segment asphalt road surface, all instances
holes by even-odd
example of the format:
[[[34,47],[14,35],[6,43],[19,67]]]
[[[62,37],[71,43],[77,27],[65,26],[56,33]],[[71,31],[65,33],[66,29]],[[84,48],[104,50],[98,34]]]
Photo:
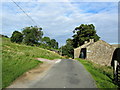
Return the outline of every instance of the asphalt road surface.
[[[96,86],[95,82],[89,72],[86,71],[86,70],[80,62],[74,60],[68,59],[63,59],[55,63],[53,67],[52,65],[52,68],[48,71],[46,75],[38,81],[29,87],[32,88],[96,88]]]

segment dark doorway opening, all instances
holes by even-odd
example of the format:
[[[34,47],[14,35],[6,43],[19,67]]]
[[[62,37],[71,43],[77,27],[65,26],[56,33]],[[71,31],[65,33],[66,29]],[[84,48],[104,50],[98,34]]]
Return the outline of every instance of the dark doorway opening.
[[[113,54],[112,61],[111,60],[111,65],[113,68],[113,81],[115,81],[120,87],[120,76],[119,78],[120,74],[120,48],[116,48]]]
[[[78,58],[82,58],[85,59],[86,57],[86,48],[82,48],[80,53],[80,57]]]
[[[111,66],[114,66],[114,60],[117,60],[120,64],[120,48],[116,48],[114,52],[112,57]]]

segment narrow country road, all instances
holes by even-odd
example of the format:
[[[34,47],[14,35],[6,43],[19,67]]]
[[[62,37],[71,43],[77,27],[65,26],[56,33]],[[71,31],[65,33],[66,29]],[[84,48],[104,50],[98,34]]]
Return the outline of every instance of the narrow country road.
[[[48,70],[48,71],[44,77],[43,77],[35,83],[32,86],[31,84],[29,88],[96,88],[95,82],[91,76],[90,73],[88,73],[81,63],[77,61],[69,59],[63,59],[59,61],[54,64],[50,70]]]

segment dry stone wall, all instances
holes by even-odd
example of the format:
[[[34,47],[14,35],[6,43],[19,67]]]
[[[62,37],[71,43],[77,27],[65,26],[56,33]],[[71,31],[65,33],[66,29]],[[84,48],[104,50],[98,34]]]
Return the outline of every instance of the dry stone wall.
[[[90,60],[98,64],[109,66],[111,65],[111,64],[113,53],[115,49],[115,48],[104,41],[100,40],[91,45],[87,47],[87,58],[85,59]]]
[[[89,45],[90,44],[92,43],[90,42],[86,43],[85,41],[85,44],[80,47],[79,47],[75,49],[74,50],[74,58],[79,58],[80,54],[81,48],[83,48]]]
[[[116,47],[114,47],[111,45],[102,40],[99,40],[99,41],[92,43],[91,42],[87,43],[86,43],[80,47],[79,47],[75,49],[74,50],[74,58],[79,58],[81,49],[84,48],[86,48],[86,59],[89,60],[90,60],[98,64],[109,66],[111,65],[111,63],[114,51],[115,51]]]

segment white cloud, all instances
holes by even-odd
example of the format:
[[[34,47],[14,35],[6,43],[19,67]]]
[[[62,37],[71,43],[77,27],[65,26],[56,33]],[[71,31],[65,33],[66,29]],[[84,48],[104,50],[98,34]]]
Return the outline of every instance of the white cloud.
[[[16,2],[36,2],[34,1],[41,2],[119,2],[119,0],[13,0]],[[3,2],[13,2],[10,0],[0,0]]]
[[[43,2],[44,3],[38,2],[34,2],[18,3],[42,28],[45,33],[45,35],[49,36],[52,38],[56,38],[61,43],[65,43],[65,41],[66,39],[71,37],[73,33],[72,32],[75,27],[80,25],[81,24],[87,24],[91,23],[95,24],[97,32],[102,38],[104,40],[110,43],[115,42],[116,42],[117,38],[117,29],[118,31],[117,24],[117,19],[118,21],[117,14],[117,3],[109,4],[111,5],[107,6],[107,3],[101,4],[104,6],[100,6],[100,5],[95,3],[93,4],[88,3],[89,5],[90,6],[83,5],[80,3],[72,3],[67,0],[66,0],[65,4],[64,2],[58,3],[59,2],[50,3],[52,2],[47,3]],[[11,35],[14,30],[20,30],[25,27],[28,26],[35,25],[19,8],[12,3],[3,3],[3,13],[2,17],[3,21],[3,34],[10,35]],[[99,11],[96,13],[92,12],[92,11],[96,11],[94,10]],[[97,9],[96,10],[94,6],[96,6],[98,5]],[[92,10],[91,12],[86,11],[88,10]],[[101,8],[104,8],[102,11]],[[5,8],[8,7],[10,8]],[[86,7],[88,8],[85,8]],[[111,7],[113,8],[110,8]]]

